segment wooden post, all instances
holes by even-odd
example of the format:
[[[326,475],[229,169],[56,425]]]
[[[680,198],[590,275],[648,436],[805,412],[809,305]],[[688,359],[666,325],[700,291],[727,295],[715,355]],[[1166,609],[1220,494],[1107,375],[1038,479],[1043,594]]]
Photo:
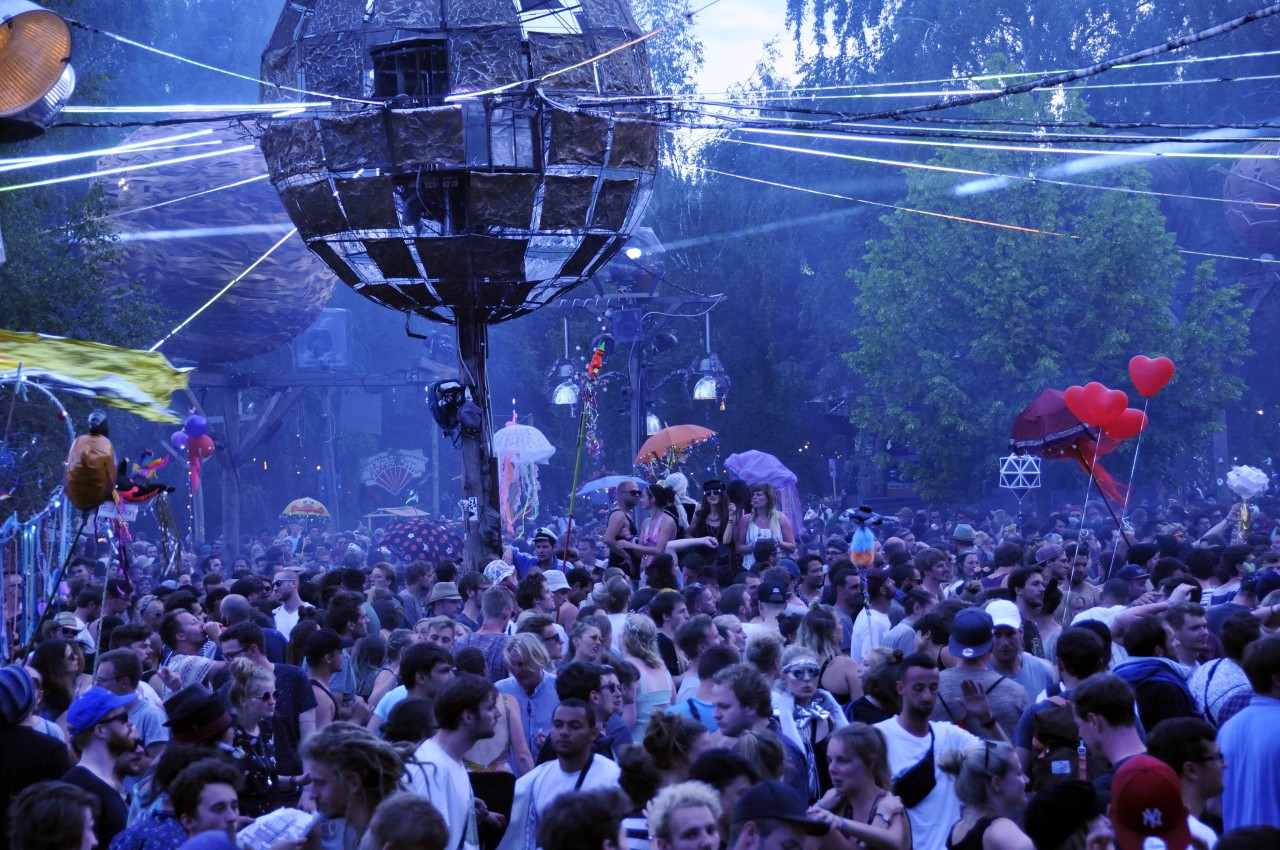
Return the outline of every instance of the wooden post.
[[[468,504],[465,520],[466,528],[466,567],[471,570],[481,570],[489,561],[501,556],[502,548],[497,480],[498,474],[497,461],[492,448],[493,429],[486,372],[487,348],[487,326],[482,317],[469,311],[459,310],[455,313],[460,370],[459,381],[468,390],[470,399],[482,410],[482,425],[478,434],[462,433],[461,450],[463,478],[463,495]]]

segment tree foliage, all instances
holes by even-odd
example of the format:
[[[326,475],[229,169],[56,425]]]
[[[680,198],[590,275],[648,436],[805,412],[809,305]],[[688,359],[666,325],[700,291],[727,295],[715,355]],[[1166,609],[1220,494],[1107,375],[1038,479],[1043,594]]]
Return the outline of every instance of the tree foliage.
[[[909,171],[904,207],[936,211],[954,219],[898,212],[883,217],[889,233],[867,243],[866,269],[854,274],[858,285],[855,348],[848,358],[863,382],[856,423],[918,452],[913,468],[920,492],[932,496],[972,495],[989,475],[994,457],[1003,452],[1014,417],[1044,388],[1098,380],[1114,387],[1127,386],[1126,367],[1132,354],[1167,354],[1186,364],[1169,413],[1187,426],[1150,443],[1148,462],[1168,470],[1206,434],[1221,406],[1239,396],[1240,383],[1223,372],[1222,346],[1240,346],[1245,331],[1235,292],[1214,287],[1209,269],[1199,276],[1180,322],[1169,310],[1183,266],[1155,201],[1144,195],[1025,183],[993,193],[958,197],[953,190],[965,177],[937,171]],[[1004,152],[951,150],[929,161],[934,165],[1009,173],[1038,166]],[[1026,117],[1048,107],[1046,95],[982,110]],[[1108,172],[1107,186],[1142,190],[1148,182],[1144,171]],[[1024,229],[979,225],[973,219]]]

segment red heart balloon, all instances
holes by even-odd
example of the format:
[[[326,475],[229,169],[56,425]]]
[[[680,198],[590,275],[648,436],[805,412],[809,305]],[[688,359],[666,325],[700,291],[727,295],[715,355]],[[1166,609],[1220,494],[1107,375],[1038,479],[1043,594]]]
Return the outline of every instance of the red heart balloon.
[[[1083,398],[1084,388],[1078,385],[1074,385],[1067,388],[1064,392],[1064,400],[1066,405],[1072,414],[1082,422],[1086,422],[1087,412]]]
[[[1175,373],[1175,364],[1167,357],[1150,358],[1144,355],[1136,355],[1129,361],[1129,373],[1135,387],[1142,396],[1148,398],[1154,395],[1167,385]]]
[[[1104,428],[1120,416],[1128,406],[1128,397],[1123,391],[1110,389],[1098,382],[1091,382],[1084,387],[1082,395],[1085,411],[1090,417],[1084,421],[1088,424]]]
[[[1106,426],[1105,431],[1107,435],[1117,440],[1124,440],[1136,436],[1148,426],[1148,418],[1144,412],[1135,408],[1127,408],[1111,423]]]

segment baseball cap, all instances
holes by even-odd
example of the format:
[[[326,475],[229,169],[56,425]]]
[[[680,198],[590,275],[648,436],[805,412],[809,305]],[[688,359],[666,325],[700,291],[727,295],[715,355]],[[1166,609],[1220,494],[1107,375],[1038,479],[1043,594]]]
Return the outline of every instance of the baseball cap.
[[[770,780],[756,784],[740,795],[734,810],[733,823],[764,820],[774,820],[802,827],[809,836],[824,836],[830,831],[826,823],[810,819],[807,815],[807,803],[796,790],[780,781]]]
[[[795,578],[800,578],[801,576],[800,570],[797,563],[792,558],[781,558],[779,561],[779,567],[784,569]]]
[[[98,724],[112,712],[121,707],[132,704],[138,699],[136,694],[118,696],[103,688],[95,686],[85,691],[72,702],[67,712],[68,730],[72,736],[76,736]]]
[[[849,548],[849,544],[841,535],[833,534],[827,538],[825,545],[829,549],[837,550],[841,552],[848,552]]]
[[[1022,628],[1022,618],[1015,602],[1003,599],[998,599],[990,602],[985,609],[986,613],[991,617],[993,629],[1002,627],[1016,630]]]
[[[1115,830],[1117,846],[1122,850],[1153,850],[1152,838],[1160,839],[1167,850],[1182,850],[1190,844],[1191,836],[1179,778],[1167,764],[1152,756],[1141,754],[1124,761],[1113,777],[1110,816]]]
[[[85,628],[85,624],[78,619],[72,612],[61,612],[54,617],[55,621],[60,628],[77,631],[78,632]]]
[[[975,540],[976,535],[972,526],[968,524],[962,523],[956,525],[953,530],[951,536],[953,540],[971,543]]]
[[[1128,564],[1120,569],[1116,574],[1117,578],[1127,582],[1132,581],[1144,580],[1150,577],[1148,573],[1138,564]]]
[[[570,586],[563,570],[544,570],[543,575],[547,583],[548,588],[552,591],[569,590]]]
[[[993,640],[993,619],[987,612],[976,608],[966,608],[957,613],[953,621],[952,632],[949,642],[949,650],[955,657],[969,659],[983,656],[989,653]]]
[[[785,604],[787,601],[787,593],[786,588],[781,585],[774,583],[762,583],[758,590],[758,598],[760,602],[771,604]]]

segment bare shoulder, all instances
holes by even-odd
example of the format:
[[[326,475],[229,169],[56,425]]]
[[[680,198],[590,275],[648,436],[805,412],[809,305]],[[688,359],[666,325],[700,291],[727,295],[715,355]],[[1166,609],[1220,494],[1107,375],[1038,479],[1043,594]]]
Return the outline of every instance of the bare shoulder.
[[[1019,827],[1014,821],[1001,816],[992,822],[983,836],[983,842],[984,850],[1035,850],[1033,842]]]

